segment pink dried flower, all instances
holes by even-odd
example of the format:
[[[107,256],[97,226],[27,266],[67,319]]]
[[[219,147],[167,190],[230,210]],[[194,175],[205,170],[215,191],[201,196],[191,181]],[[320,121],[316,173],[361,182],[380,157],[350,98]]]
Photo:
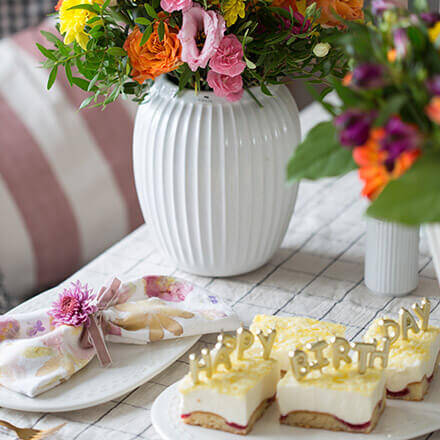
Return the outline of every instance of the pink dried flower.
[[[76,327],[83,325],[87,327],[90,323],[90,315],[97,311],[97,306],[93,303],[94,295],[91,295],[92,289],[89,289],[87,284],[81,285],[80,280],[75,283],[73,283],[69,289],[64,289],[64,291],[52,305],[52,309],[48,313],[53,319],[53,323],[55,326],[64,325],[70,325]]]
[[[180,11],[180,10],[184,11],[188,9],[192,6],[192,0],[161,0],[160,4],[162,9],[163,9],[167,12],[171,13],[175,11]]]
[[[226,98],[228,101],[233,102],[240,100],[243,94],[243,81],[241,75],[234,76],[222,75],[211,70],[208,72],[207,79],[208,84],[213,90],[215,95],[217,96]]]
[[[232,34],[230,34],[223,37],[218,48],[216,53],[211,58],[209,65],[213,71],[223,75],[234,76],[240,75],[247,66],[243,60],[243,50],[242,45],[236,36]]]

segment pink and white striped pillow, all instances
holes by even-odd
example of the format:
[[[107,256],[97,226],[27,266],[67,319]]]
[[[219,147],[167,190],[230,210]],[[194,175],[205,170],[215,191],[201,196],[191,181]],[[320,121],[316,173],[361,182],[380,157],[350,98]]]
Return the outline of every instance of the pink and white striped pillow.
[[[6,287],[13,296],[23,296],[58,282],[142,223],[142,219],[134,187],[131,159],[131,148],[133,121],[133,109],[121,102],[110,105],[104,112],[99,109],[77,111],[86,94],[70,86],[62,74],[50,92],[46,91],[47,71],[38,67],[41,59],[34,43],[42,39],[38,29],[32,29],[0,42],[0,272],[4,273]]]

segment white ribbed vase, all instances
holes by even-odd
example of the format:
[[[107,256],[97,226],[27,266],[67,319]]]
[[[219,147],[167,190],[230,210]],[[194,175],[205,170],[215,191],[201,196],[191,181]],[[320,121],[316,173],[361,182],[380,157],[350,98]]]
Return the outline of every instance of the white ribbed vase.
[[[273,98],[266,96],[257,89],[252,91],[263,104],[261,109],[246,92],[240,101],[232,103],[217,97],[211,92],[201,92],[197,95],[188,90],[175,98],[177,87],[165,77],[155,82],[145,104],[140,106],[137,115],[134,134],[134,170],[136,186],[144,218],[153,228],[158,247],[173,264],[184,271],[207,276],[230,276],[247,272],[257,268],[269,260],[280,245],[285,234],[294,208],[298,187],[286,185],[286,166],[289,158],[300,139],[300,127],[298,110],[295,102],[285,85],[272,87]]]
[[[394,296],[402,296],[408,294],[417,288],[419,279],[418,271],[419,249],[419,227],[410,227],[396,223],[382,221],[371,218],[367,218],[365,269],[365,283],[370,290],[379,295]]]

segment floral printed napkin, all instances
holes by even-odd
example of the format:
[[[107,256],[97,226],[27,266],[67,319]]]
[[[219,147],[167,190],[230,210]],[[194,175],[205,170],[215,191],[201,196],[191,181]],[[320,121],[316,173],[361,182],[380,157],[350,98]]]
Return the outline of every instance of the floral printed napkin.
[[[148,276],[123,284],[119,288],[118,302],[102,312],[101,319],[101,328],[108,342],[144,344],[161,340],[233,330],[240,324],[235,313],[216,296],[212,295],[206,290],[179,279],[162,276]],[[88,364],[95,355],[95,349],[83,343],[85,333],[84,325],[59,325],[48,308],[30,313],[4,315],[0,317],[0,384],[14,391],[33,397],[46,391],[69,379],[73,374]]]

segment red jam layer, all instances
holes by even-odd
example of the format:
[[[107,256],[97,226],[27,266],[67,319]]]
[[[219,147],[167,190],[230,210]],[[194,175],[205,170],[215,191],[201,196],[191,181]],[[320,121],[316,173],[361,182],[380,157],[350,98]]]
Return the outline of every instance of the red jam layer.
[[[368,428],[371,424],[371,421],[365,422],[367,423],[357,424],[353,424],[346,421],[335,416],[333,416],[334,418],[352,430],[364,430]],[[280,417],[280,421],[284,421],[287,417],[287,415],[281,415]],[[380,405],[383,403],[381,402],[378,404]]]
[[[406,388],[399,391],[391,391],[387,389],[387,395],[391,397],[401,397],[406,395],[409,394],[410,391],[408,387],[406,387]],[[428,383],[432,382],[432,381],[434,377],[434,372],[432,375],[427,378]]]
[[[371,421],[361,424],[352,424],[341,419],[335,416],[333,416],[334,418],[348,427],[353,430],[362,430],[366,429],[371,425]],[[287,415],[284,415],[280,416],[280,421],[284,421],[287,417]]]
[[[242,430],[246,430],[248,427],[248,425],[241,425],[231,422],[225,421],[225,423],[235,429]],[[267,400],[268,404],[270,404],[275,401],[276,396],[275,395],[268,399]],[[181,418],[184,419],[190,417],[192,413],[189,413],[185,414],[181,414]]]

